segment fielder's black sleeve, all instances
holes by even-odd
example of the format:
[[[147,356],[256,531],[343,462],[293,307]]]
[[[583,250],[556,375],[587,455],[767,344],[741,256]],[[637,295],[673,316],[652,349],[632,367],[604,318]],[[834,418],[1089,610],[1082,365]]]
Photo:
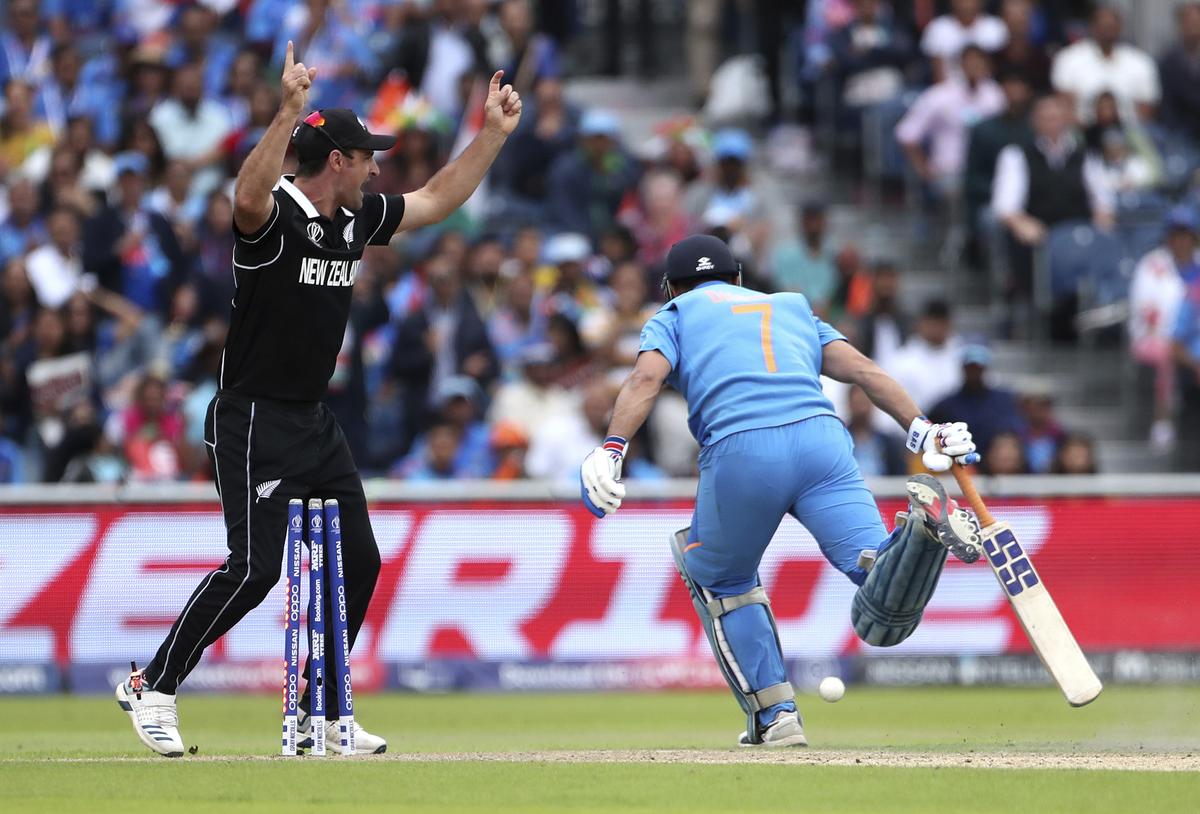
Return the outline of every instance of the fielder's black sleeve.
[[[405,201],[403,195],[384,195],[375,193],[364,195],[363,205],[357,216],[363,221],[368,245],[387,245],[402,221],[405,208]]]

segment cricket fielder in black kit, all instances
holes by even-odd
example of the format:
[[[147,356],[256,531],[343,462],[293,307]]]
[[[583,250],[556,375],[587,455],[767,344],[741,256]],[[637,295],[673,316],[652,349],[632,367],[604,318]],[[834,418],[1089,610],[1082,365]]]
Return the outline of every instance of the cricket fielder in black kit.
[[[117,700],[130,717],[140,740],[159,755],[182,756],[175,695],[206,649],[263,600],[278,581],[285,547],[288,501],[294,498],[337,499],[341,510],[350,640],[355,641],[373,592],[380,564],[361,481],[343,433],[331,411],[322,403],[347,324],[354,280],[366,245],[386,245],[396,231],[441,222],[474,192],[520,118],[522,102],[510,85],[501,86],[502,71],[492,77],[485,107],[485,126],[469,147],[418,191],[401,195],[364,194],[363,186],[380,171],[373,153],[393,147],[396,137],[371,134],[350,109],[312,111],[299,123],[316,70],[294,62],[292,43],[287,44],[280,110],[238,173],[235,196],[233,272],[236,285],[230,327],[222,359],[219,390],[209,406],[203,432],[227,528],[229,553],[223,565],[200,582],[149,665],[116,687]],[[357,752],[385,752],[386,741],[356,726]],[[290,137],[299,162],[295,177],[280,175]],[[308,689],[301,701],[300,733],[308,734]],[[336,715],[336,704],[328,684],[326,708]],[[336,719],[327,722],[336,740]]]

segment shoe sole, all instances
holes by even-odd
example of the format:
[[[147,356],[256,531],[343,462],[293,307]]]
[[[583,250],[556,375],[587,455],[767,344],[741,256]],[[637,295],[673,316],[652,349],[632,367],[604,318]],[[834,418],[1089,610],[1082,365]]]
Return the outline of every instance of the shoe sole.
[[[976,519],[966,510],[950,501],[939,481],[929,475],[919,474],[910,478],[906,484],[906,490],[912,500],[924,510],[931,523],[937,539],[959,560],[968,564],[977,562],[982,552],[982,535]]]
[[[183,751],[162,752],[152,743],[141,729],[131,703],[125,693],[124,688],[124,683],[116,685],[115,697],[119,706],[129,716],[136,734],[141,742],[156,754],[170,758],[178,758],[183,756]]]
[[[301,740],[297,745],[297,750],[306,749],[311,749],[313,744],[311,735]],[[332,751],[336,754],[340,754],[340,744],[336,741],[331,741],[327,739],[327,751]],[[355,752],[356,755],[374,754],[376,755],[386,753],[387,748],[387,744],[385,743],[372,752]]]

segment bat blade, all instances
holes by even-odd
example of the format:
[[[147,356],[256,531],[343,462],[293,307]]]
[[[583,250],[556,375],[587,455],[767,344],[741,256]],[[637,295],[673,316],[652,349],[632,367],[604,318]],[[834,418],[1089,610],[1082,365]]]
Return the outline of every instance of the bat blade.
[[[994,522],[982,531],[984,553],[1004,593],[1036,653],[1070,704],[1076,707],[1086,705],[1099,695],[1103,687],[1079,646],[1031,561],[1009,526],[1001,522]]]

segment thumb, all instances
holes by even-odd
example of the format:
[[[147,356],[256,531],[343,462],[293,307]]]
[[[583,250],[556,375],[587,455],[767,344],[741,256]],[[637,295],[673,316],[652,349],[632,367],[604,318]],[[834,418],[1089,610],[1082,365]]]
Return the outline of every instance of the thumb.
[[[308,76],[310,83],[315,80],[318,70],[316,67],[308,68]]]
[[[948,456],[939,452],[929,451],[922,454],[922,462],[927,469],[934,472],[944,472],[949,470],[953,460]]]

